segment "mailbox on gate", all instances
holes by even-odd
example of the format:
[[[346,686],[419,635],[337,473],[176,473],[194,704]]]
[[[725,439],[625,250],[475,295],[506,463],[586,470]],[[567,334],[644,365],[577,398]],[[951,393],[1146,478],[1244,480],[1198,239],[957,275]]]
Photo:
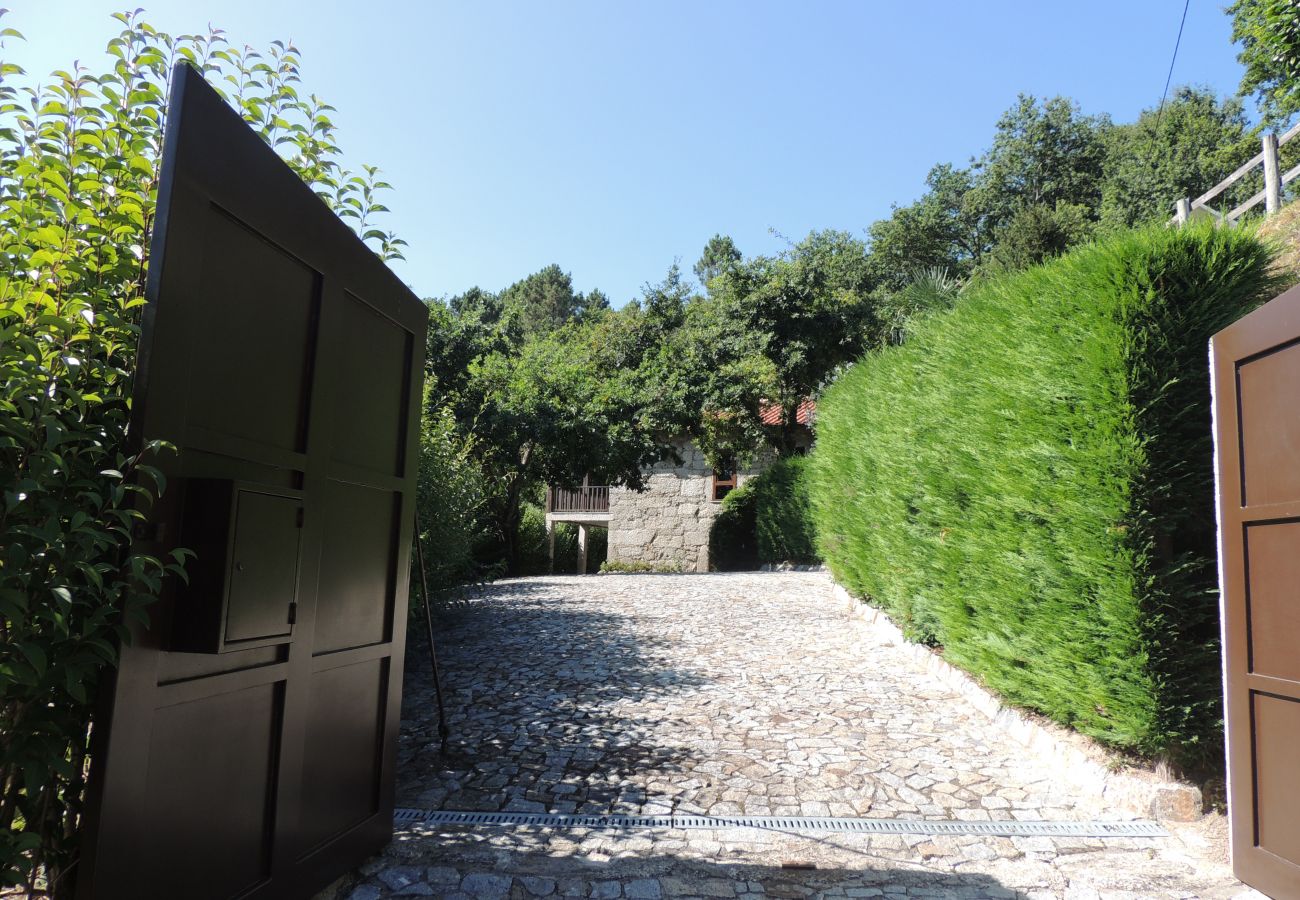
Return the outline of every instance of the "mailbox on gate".
[[[304,510],[302,492],[224,479],[192,479],[187,484],[181,545],[196,551],[187,587],[180,591],[178,602],[186,607],[183,615],[175,616],[172,631],[172,649],[193,652],[222,653],[281,643],[291,637],[296,618],[298,577]]]

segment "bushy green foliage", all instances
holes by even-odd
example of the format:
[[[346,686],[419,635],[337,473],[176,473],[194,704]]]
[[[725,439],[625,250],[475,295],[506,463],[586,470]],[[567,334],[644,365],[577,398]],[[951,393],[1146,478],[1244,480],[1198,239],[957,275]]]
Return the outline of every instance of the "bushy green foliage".
[[[814,231],[780,255],[755,257],[727,265],[709,283],[709,298],[698,305],[715,307],[718,315],[752,342],[737,359],[722,359],[712,370],[724,371],[727,364],[762,374],[748,383],[763,391],[762,401],[780,410],[780,424],[761,429],[768,445],[783,456],[794,452],[799,430],[795,412],[802,401],[813,395],[833,372],[879,342],[881,336],[875,311],[865,242],[843,231]],[[702,429],[700,446],[713,466],[726,469],[752,451],[752,447],[727,447],[710,440],[707,427]],[[737,418],[758,419],[759,403],[749,400],[743,405],[701,404],[704,425]],[[711,345],[713,339],[706,332],[702,338]],[[706,247],[706,257],[717,245]]]
[[[1300,11],[1293,0],[1236,0],[1225,10],[1233,19],[1232,39],[1242,46],[1237,60],[1245,67],[1241,87],[1242,94],[1256,93],[1264,115],[1277,126],[1284,123],[1300,111]]]
[[[298,50],[278,42],[264,53],[230,48],[220,31],[171,38],[130,15],[118,15],[123,30],[109,42],[107,70],[95,73],[75,66],[34,85],[17,66],[0,61],[0,492],[0,881],[68,896],[85,777],[92,701],[104,669],[114,663],[127,625],[142,621],[165,576],[180,572],[181,554],[162,560],[130,553],[131,533],[163,485],[147,460],[159,446],[134,446],[128,431],[133,373],[153,219],[170,68],[186,59],[224,89],[232,105],[381,253],[395,255],[402,243],[367,221],[380,207],[374,171],[358,177],[340,169],[328,105],[298,93]],[[16,31],[4,30],[0,42],[20,38]]]
[[[817,563],[820,559],[817,552],[808,473],[808,457],[794,456],[779,460],[750,483],[755,496],[755,522],[757,554],[762,563]]]
[[[927,191],[915,202],[895,209],[891,215],[870,225],[870,268],[878,288],[887,291],[902,288],[913,271],[940,268],[962,279],[983,268],[1020,267],[1059,253],[1065,246],[1091,235],[1100,204],[1106,163],[1105,136],[1111,126],[1109,117],[1085,115],[1074,101],[1061,97],[1041,99],[1022,94],[996,123],[991,147],[964,169],[948,164],[935,165],[927,179]]]
[[[639,361],[646,349],[633,316],[596,308],[570,317],[563,325],[544,332],[519,328],[514,309],[498,296],[475,290],[445,303],[432,301],[425,376],[432,382],[426,406],[450,413],[487,487],[486,538],[496,544],[491,556],[514,575],[534,569],[525,559],[523,508],[530,497],[539,502],[546,485],[576,485],[588,476],[593,484],[640,484],[644,468],[661,458],[666,430],[655,413],[662,405],[654,385],[637,377]]]
[[[709,540],[709,556],[711,568],[718,571],[745,571],[759,568],[760,563],[756,536],[757,496],[751,481],[732,490],[722,500],[722,507],[711,526]]]
[[[808,473],[807,457],[795,456],[778,460],[760,474],[747,480],[723,499],[721,509],[710,530],[710,560],[713,568],[720,571],[752,570],[765,563],[814,563],[819,561],[815,540]]]
[[[578,554],[578,529],[574,523],[555,523],[555,553],[552,567],[545,525],[545,509],[541,503],[525,502],[522,509],[519,536],[520,554],[515,568],[509,574],[521,576],[553,574],[568,575],[576,573]],[[590,527],[588,531],[587,573],[598,571],[607,560],[608,532],[605,528]]]
[[[430,407],[426,402],[420,437],[420,452],[417,494],[417,515],[426,564],[426,574],[432,591],[472,581],[481,573],[476,561],[479,537],[483,531],[488,489],[481,472],[472,459],[470,442],[456,429],[454,418],[447,409]],[[418,587],[413,579],[412,588]]]
[[[529,575],[546,574],[548,570],[548,550],[545,526],[545,510],[541,504],[525,501],[521,507],[518,534],[518,556],[508,574],[515,575]]]
[[[932,268],[913,272],[907,281],[897,290],[887,293],[881,298],[878,311],[886,343],[895,344],[903,343],[919,323],[927,316],[950,309],[956,302],[965,284],[942,268]]]
[[[1168,220],[1178,199],[1198,195],[1229,174],[1259,149],[1255,130],[1249,128],[1239,100],[1219,98],[1204,89],[1178,88],[1167,102],[1144,110],[1134,123],[1114,123],[1107,115],[1085,115],[1075,102],[1059,97],[1040,100],[1024,94],[997,122],[991,146],[966,168],[941,163],[930,170],[924,195],[869,226],[869,268],[875,292],[887,295],[905,287],[914,272],[939,269],[963,280],[975,274],[1021,269],[1118,227]],[[1233,203],[1257,191],[1261,185],[1245,183],[1231,193]]]
[[[927,319],[908,343],[870,355],[830,388],[818,404],[818,443],[811,458],[815,520],[822,554],[842,584],[888,609],[916,637],[943,644],[946,657],[977,675],[1006,697],[1116,746],[1195,763],[1221,754],[1211,430],[1206,349],[1208,337],[1274,293],[1267,248],[1245,229],[1156,229],[1127,233],[1026,272],[973,285],[954,311]]]
[[[503,306],[517,319],[520,328],[527,334],[543,334],[554,330],[571,321],[589,316],[609,308],[608,298],[598,289],[593,290],[589,296],[574,290],[570,273],[566,273],[557,264],[551,264],[506,288],[500,295]]]
[[[680,563],[667,563],[663,562],[653,563],[642,561],[616,561],[604,561],[598,570],[602,574],[680,574],[682,570]]]
[[[1104,224],[1126,226],[1168,220],[1178,199],[1199,196],[1260,150],[1259,129],[1249,126],[1241,100],[1230,98],[1221,100],[1209,89],[1178,87],[1164,105],[1143,110],[1135,122],[1113,126],[1106,136],[1107,156],[1106,175],[1102,188],[1101,218]],[[1263,188],[1262,175],[1248,177],[1230,189],[1223,201],[1229,209]]]

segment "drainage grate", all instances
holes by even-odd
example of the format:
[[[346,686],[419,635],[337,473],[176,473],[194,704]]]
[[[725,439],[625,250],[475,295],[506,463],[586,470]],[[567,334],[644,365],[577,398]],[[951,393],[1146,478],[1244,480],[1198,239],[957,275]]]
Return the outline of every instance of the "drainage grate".
[[[632,830],[639,829],[705,829],[748,828],[785,831],[883,834],[1096,837],[1160,837],[1168,834],[1159,824],[1148,821],[1061,821],[1051,822],[926,820],[822,817],[672,815],[661,816],[554,814],[499,812],[433,811],[407,808],[395,810],[394,821],[400,825],[443,825],[533,827],[568,829]]]

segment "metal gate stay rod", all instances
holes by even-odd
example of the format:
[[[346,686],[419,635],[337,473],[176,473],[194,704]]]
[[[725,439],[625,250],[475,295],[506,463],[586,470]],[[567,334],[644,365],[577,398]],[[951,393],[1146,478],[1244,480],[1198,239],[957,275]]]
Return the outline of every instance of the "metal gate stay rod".
[[[446,756],[449,735],[440,676],[440,670],[436,648],[425,566],[422,541],[417,513],[414,529],[422,599],[425,615],[426,629],[430,653],[432,674],[438,711],[438,732],[440,740],[440,754]]]

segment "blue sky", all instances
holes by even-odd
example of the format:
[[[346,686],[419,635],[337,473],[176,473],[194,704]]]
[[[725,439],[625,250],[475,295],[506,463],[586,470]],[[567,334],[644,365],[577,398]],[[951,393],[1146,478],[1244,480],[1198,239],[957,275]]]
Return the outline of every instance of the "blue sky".
[[[797,239],[814,228],[862,229],[920,193],[927,170],[938,161],[964,162],[988,145],[995,121],[1020,92],[1071,95],[1089,112],[1108,112],[1122,122],[1160,99],[1184,0],[981,0],[977,2],[703,2],[498,2],[422,0],[220,0],[131,0],[146,6],[147,21],[172,34],[223,26],[233,41],[257,46],[290,37],[304,54],[304,86],[338,107],[341,144],[350,162],[379,164],[395,187],[387,224],[410,242],[407,261],[395,269],[422,297],[455,293],[474,285],[495,290],[554,261],[570,272],[580,290],[600,287],[619,306],[679,258],[687,271],[712,233],[730,233],[745,254],[777,251],[784,243],[769,230]],[[12,11],[4,20],[29,38],[6,48],[6,57],[39,74],[80,60],[95,65],[116,26],[108,14],[128,4],[96,0],[4,0]],[[1192,0],[1174,79],[1233,93],[1241,76],[1222,0]]]

